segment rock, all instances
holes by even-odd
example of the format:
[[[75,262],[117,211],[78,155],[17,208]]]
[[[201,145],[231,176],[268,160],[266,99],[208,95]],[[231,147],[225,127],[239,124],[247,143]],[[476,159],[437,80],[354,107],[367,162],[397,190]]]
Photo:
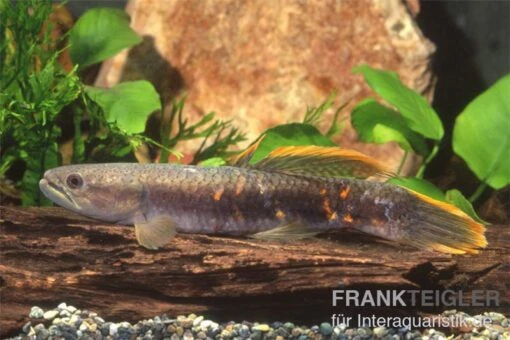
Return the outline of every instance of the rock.
[[[44,310],[37,306],[35,306],[31,308],[29,315],[30,318],[39,319],[43,318],[44,314]]]
[[[239,335],[243,338],[248,338],[250,335],[250,330],[248,326],[246,325],[241,325],[240,329],[239,330]]]
[[[326,336],[328,336],[332,334],[333,332],[333,328],[330,323],[325,322],[320,324],[319,329],[320,333]]]
[[[109,329],[109,335],[113,337],[114,336],[118,333],[118,327],[115,323],[111,323],[113,324],[110,324]]]
[[[22,330],[25,334],[29,334],[32,329],[33,329],[30,321],[26,323],[25,323],[22,328]]]
[[[77,310],[77,308],[73,306],[69,305],[67,307],[67,311],[72,314],[74,314]]]
[[[44,319],[47,320],[53,320],[59,313],[59,311],[57,310],[50,310],[46,312],[45,312],[43,316]]]
[[[299,337],[303,332],[303,330],[301,328],[297,327],[292,329],[291,334],[294,337]]]
[[[252,332],[251,337],[252,340],[259,340],[263,339],[263,336],[261,331],[256,330]]]
[[[183,340],[194,340],[194,337],[191,331],[190,330],[186,330],[183,335]]]
[[[178,325],[179,325],[184,328],[191,328],[193,325],[193,319],[192,319],[188,317],[183,316],[179,316],[178,315],[177,320]]]
[[[59,316],[62,317],[70,317],[71,315],[71,313],[65,309],[63,311],[62,309],[59,313]]]
[[[405,83],[430,98],[433,88],[430,60],[435,48],[420,32],[403,0],[368,0],[352,1],[345,5],[339,2],[285,1],[269,6],[264,2],[252,2],[201,0],[130,0],[127,9],[132,19],[132,26],[144,40],[141,44],[103,63],[96,85],[110,87],[122,80],[147,79],[154,84],[168,110],[172,98],[186,91],[188,100],[183,113],[193,121],[213,110],[224,120],[233,120],[235,125],[248,132],[250,142],[266,129],[277,124],[302,120],[307,107],[320,105],[332,91],[337,90],[336,107],[348,103],[341,117],[348,115],[354,104],[371,93],[364,84],[361,76],[351,73],[353,67],[363,62],[398,72]],[[346,129],[338,141],[345,147],[353,147],[377,157],[394,167],[398,165],[403,152],[395,143],[378,146],[359,143],[347,119]],[[186,154],[194,151],[198,145],[188,144],[183,147]],[[328,110],[325,121],[329,123],[335,110]]]
[[[259,324],[261,325],[257,325],[253,327],[252,326],[252,330],[254,330],[262,332],[268,332],[270,329],[269,325],[265,324]]]
[[[373,332],[375,336],[381,338],[387,334],[387,331],[385,327],[377,327],[373,329]]]
[[[204,317],[203,316],[199,316],[193,319],[193,326],[199,326],[204,319]]]
[[[283,328],[284,327],[290,331],[291,330],[296,326],[294,324],[290,322],[287,322],[283,324]]]

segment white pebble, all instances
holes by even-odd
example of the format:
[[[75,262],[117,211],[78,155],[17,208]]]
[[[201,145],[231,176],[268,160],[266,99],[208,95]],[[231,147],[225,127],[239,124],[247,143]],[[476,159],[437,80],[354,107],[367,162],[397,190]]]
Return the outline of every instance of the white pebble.
[[[130,328],[133,326],[129,323],[130,322],[124,321],[120,323],[119,326],[125,328]]]
[[[89,331],[89,324],[85,321],[83,321],[79,327],[79,330],[83,332],[87,331],[88,329]]]
[[[95,318],[94,316],[94,321],[99,324],[101,324],[105,323],[105,320],[102,318],[98,316],[96,316]]]
[[[67,304],[65,302],[63,302],[61,303],[56,307],[60,310],[62,310],[67,308]]]
[[[218,324],[210,320],[205,320],[200,323],[200,327],[203,331],[207,331],[209,328],[213,329],[213,330],[218,328],[219,326]]]
[[[36,306],[32,307],[30,312],[29,315],[30,318],[39,319],[43,318],[44,312],[40,307]]]
[[[68,307],[66,308],[68,312],[70,312],[72,314],[76,312],[77,310],[77,308],[71,305],[68,305],[70,306],[66,306]]]
[[[68,317],[72,314],[69,311],[65,310],[61,310],[59,314],[62,317]]]
[[[57,310],[49,310],[43,314],[43,318],[46,320],[51,320],[55,318],[59,313]]]
[[[204,319],[204,317],[203,316],[200,316],[196,317],[193,321],[193,326],[198,326]]]
[[[194,340],[194,337],[191,331],[190,330],[186,330],[183,335],[183,340]]]
[[[109,335],[113,337],[114,336],[116,335],[118,331],[118,327],[117,324],[113,323],[111,325],[110,323],[109,330]]]
[[[73,314],[70,319],[69,324],[74,325],[78,322],[79,319],[80,321],[80,317],[77,315]]]

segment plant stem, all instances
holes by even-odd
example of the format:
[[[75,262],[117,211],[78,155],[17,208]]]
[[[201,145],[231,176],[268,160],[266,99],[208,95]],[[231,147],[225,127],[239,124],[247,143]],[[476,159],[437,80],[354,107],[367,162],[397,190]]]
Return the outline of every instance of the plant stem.
[[[430,162],[436,155],[439,149],[439,147],[438,143],[435,143],[433,148],[430,153],[424,161],[417,173],[416,177],[419,178],[423,178],[423,177],[426,167]]]
[[[482,181],[473,194],[469,197],[469,201],[472,203],[474,203],[481,195],[485,190],[487,187],[487,183]]]
[[[409,153],[408,153],[407,149],[404,153],[404,154],[401,160],[397,171],[397,175],[401,175],[400,174],[405,163]]]

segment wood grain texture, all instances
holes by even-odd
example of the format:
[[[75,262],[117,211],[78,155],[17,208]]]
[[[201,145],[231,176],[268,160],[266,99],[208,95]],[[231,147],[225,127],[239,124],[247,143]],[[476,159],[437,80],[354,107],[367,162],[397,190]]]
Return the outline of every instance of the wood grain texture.
[[[179,235],[164,249],[157,251],[147,250],[137,245],[132,228],[106,224],[75,215],[59,208],[21,208],[0,206],[0,276],[1,308],[0,325],[1,335],[13,334],[25,321],[32,305],[51,309],[63,301],[83,309],[87,308],[115,321],[134,321],[164,313],[175,315],[195,312],[220,320],[293,320],[310,323],[330,319],[331,313],[340,311],[331,306],[331,291],[337,287],[359,289],[454,289],[468,292],[474,289],[493,289],[501,292],[500,306],[490,309],[508,314],[510,307],[510,226],[489,226],[487,234],[489,247],[476,256],[455,256],[404,247],[359,234],[346,232],[330,234],[314,239],[285,243],[195,235]],[[436,312],[421,310],[404,310],[400,313]],[[465,312],[479,312],[484,310],[465,307]]]

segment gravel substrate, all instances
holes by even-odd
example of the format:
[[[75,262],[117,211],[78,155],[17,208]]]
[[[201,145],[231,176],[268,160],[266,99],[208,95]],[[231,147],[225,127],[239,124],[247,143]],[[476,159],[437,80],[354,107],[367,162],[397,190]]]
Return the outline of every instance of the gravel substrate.
[[[165,315],[159,316],[132,324],[128,322],[108,322],[94,312],[81,309],[62,303],[55,309],[45,311],[38,307],[32,307],[29,316],[32,321],[25,324],[20,335],[11,339],[139,339],[143,340],[156,339],[184,340],[205,339],[251,339],[255,340],[270,339],[278,340],[291,339],[301,340],[344,339],[463,339],[510,339],[510,331],[509,320],[503,315],[499,313],[489,312],[482,315],[472,316],[456,311],[447,311],[441,316],[463,318],[469,326],[456,336],[448,335],[434,329],[428,329],[424,331],[410,330],[405,327],[397,328],[374,327],[350,328],[343,324],[333,327],[330,323],[326,322],[309,327],[296,325],[290,322],[254,323],[244,321],[240,323],[232,322],[220,324],[197,315],[179,316],[172,318]],[[485,326],[475,327],[480,324],[481,320],[485,321]]]

